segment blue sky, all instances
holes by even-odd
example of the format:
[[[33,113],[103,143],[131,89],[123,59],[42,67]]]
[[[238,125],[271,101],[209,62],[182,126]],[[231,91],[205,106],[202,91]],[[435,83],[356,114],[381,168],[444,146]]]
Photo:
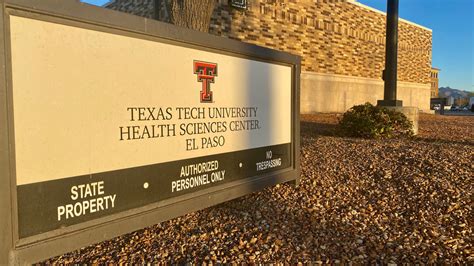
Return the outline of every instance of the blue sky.
[[[90,4],[98,5],[102,5],[107,2],[109,1],[107,0],[80,0],[83,2],[92,3]]]
[[[474,91],[474,0],[399,0],[400,4],[400,9],[399,13],[400,17],[431,29],[433,30],[433,52],[432,65],[441,69],[440,77],[440,86],[444,87],[448,86],[457,89]],[[359,0],[359,2],[385,12],[386,10],[386,0]],[[109,0],[84,0],[84,2],[101,5]]]

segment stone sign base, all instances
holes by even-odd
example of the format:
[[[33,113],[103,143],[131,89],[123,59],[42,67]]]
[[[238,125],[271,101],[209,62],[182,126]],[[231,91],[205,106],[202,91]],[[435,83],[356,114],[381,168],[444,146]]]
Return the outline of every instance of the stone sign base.
[[[418,129],[419,113],[419,109],[416,107],[386,107],[385,105],[385,108],[397,111],[402,113],[411,121],[413,125],[413,129],[414,135],[418,135]]]

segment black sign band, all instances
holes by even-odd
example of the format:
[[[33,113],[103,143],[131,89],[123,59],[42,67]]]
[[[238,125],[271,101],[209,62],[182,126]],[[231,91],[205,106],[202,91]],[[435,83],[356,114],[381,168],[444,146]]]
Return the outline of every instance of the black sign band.
[[[18,186],[20,237],[27,237],[71,225],[123,211],[139,207],[159,201],[245,178],[249,178],[273,171],[284,169],[291,166],[291,144],[272,146],[246,150],[145,166],[67,178]]]

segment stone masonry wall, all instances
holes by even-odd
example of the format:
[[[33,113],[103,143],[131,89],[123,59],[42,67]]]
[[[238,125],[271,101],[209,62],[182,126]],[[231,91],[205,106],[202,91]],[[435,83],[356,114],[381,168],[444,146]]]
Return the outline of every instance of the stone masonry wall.
[[[210,32],[215,34],[296,54],[302,56],[302,69],[306,71],[372,78],[381,78],[385,62],[385,15],[351,2],[343,0],[254,0],[249,2],[250,8],[244,12],[229,8],[223,0],[214,13]],[[398,80],[420,83],[429,83],[431,65],[432,35],[431,31],[400,20],[399,27],[399,41]]]
[[[248,0],[248,10],[238,10],[230,7],[227,0],[219,0],[213,15],[210,28],[210,33],[300,55],[302,59],[302,70],[307,71],[328,74],[333,74],[380,79],[384,68],[385,44],[385,15],[350,0]],[[398,79],[402,81],[426,84],[430,82],[431,57],[432,49],[432,31],[405,21],[401,20],[399,24],[399,42]],[[122,10],[142,16],[152,17],[154,8],[151,0],[117,0],[108,7],[113,9]],[[168,20],[161,14],[167,14],[160,11],[160,20]]]
[[[150,18],[154,18],[154,0],[115,0],[104,6],[107,8],[123,12],[132,14],[143,17]]]

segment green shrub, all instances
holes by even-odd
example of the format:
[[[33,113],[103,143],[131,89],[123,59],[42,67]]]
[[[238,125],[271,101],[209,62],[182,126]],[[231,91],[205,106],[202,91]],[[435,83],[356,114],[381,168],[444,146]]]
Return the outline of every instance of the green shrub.
[[[345,113],[339,123],[340,129],[344,136],[370,138],[385,138],[409,136],[413,136],[412,122],[402,113],[389,109],[383,107],[375,106],[369,103],[365,103],[367,104],[354,106]]]

